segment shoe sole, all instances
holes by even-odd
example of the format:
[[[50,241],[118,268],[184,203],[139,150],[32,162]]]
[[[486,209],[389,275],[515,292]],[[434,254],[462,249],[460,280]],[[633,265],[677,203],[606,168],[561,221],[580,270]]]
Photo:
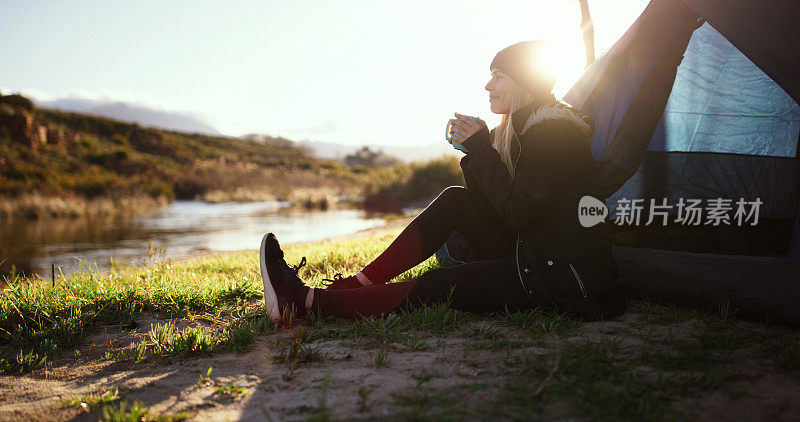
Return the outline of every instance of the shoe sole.
[[[277,322],[281,322],[281,316],[278,307],[277,295],[272,285],[266,265],[265,253],[267,240],[270,233],[266,233],[262,239],[260,250],[260,267],[264,290],[265,309],[270,318]]]

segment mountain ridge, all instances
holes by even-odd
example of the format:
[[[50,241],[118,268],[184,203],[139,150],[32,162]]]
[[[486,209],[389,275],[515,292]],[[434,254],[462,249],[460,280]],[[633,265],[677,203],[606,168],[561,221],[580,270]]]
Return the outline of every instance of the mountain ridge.
[[[222,136],[218,130],[204,121],[198,116],[191,113],[170,111],[126,101],[106,99],[92,99],[77,97],[63,97],[51,100],[33,100],[34,104],[40,108],[93,115],[130,123],[135,123],[145,126],[168,130],[173,130],[190,133],[200,133],[204,134]]]

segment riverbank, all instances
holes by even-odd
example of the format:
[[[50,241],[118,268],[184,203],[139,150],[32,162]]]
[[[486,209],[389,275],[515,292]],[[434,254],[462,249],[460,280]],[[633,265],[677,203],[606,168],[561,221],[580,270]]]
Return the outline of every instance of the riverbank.
[[[88,266],[98,271],[119,270],[138,266],[150,260],[149,254],[156,250],[167,259],[186,253],[214,251],[232,251],[251,248],[258,244],[264,231],[274,231],[286,242],[310,241],[334,237],[385,224],[383,215],[370,214],[358,209],[335,207],[325,210],[308,210],[302,207],[291,207],[286,202],[210,203],[195,201],[174,201],[168,206],[137,215],[99,215],[62,219],[17,219],[0,225],[0,275],[18,274],[31,276],[38,274],[50,280],[54,268],[56,278]]]
[[[90,199],[77,196],[52,196],[32,193],[13,198],[0,197],[0,223],[7,223],[13,220],[48,219],[70,219],[128,215],[141,215],[159,208],[166,207],[173,202],[170,198],[163,196],[155,198],[148,196],[138,196],[119,198],[109,198],[103,197]],[[238,188],[230,191],[213,191],[203,195],[198,199],[208,203],[243,202],[285,202],[288,206],[308,210],[324,210],[340,208],[361,208],[361,198],[353,194],[345,194],[336,189],[328,188],[299,188],[287,193],[278,194],[264,189]]]
[[[608,321],[582,322],[565,315],[539,311],[474,315],[436,305],[354,323],[316,316],[281,329],[263,315],[257,255],[253,250],[168,261],[155,256],[150,265],[106,274],[79,273],[52,286],[45,282],[13,283],[0,300],[0,420],[95,420],[116,414],[146,414],[166,420],[273,420],[296,419],[337,420],[411,419],[464,420],[595,419],[628,420],[697,419],[796,420],[800,415],[800,332],[782,327],[738,321],[733,310],[725,307],[703,311],[688,310],[631,296],[628,314]],[[348,274],[359,269],[389,244],[407,222],[407,218],[379,228],[336,239],[286,245],[286,258],[290,265],[308,258],[299,275],[314,286],[337,272]],[[398,278],[412,277],[439,265],[431,258]]]
[[[107,216],[111,215],[142,214],[157,208],[167,206],[171,200],[165,197],[154,198],[147,196],[139,196],[118,199],[104,198],[89,199],[80,197],[65,197],[49,196],[33,193],[14,198],[0,198],[0,222],[7,222],[13,219],[28,219],[61,218],[70,219]]]

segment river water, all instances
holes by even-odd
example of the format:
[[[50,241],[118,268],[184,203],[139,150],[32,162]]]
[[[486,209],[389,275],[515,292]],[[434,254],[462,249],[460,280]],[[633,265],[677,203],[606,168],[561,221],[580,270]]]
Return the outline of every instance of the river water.
[[[47,279],[51,276],[51,265],[55,265],[56,276],[89,266],[94,270],[104,271],[110,268],[112,261],[123,264],[137,264],[147,260],[148,241],[164,250],[167,258],[198,251],[225,251],[258,248],[263,234],[270,231],[274,232],[282,244],[323,239],[352,233],[384,224],[382,219],[369,217],[364,211],[353,209],[339,209],[324,211],[309,211],[292,208],[284,202],[236,203],[213,204],[195,201],[176,201],[169,206],[150,213],[133,217],[114,216],[101,218],[75,219],[17,220],[0,225],[0,265],[0,273],[8,275],[12,266],[26,275],[38,274]]]

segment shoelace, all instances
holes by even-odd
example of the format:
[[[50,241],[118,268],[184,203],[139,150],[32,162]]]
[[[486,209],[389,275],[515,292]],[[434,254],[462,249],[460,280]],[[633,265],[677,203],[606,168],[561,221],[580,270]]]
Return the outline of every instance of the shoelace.
[[[343,273],[336,273],[333,277],[333,279],[322,279],[323,285],[328,286],[334,283],[335,282],[340,281],[344,278],[342,274]],[[330,283],[325,283],[323,282],[327,281]]]
[[[307,261],[305,256],[303,256],[299,264],[294,266],[291,266],[291,268],[295,273],[297,275],[300,269],[301,268],[306,265]]]
[[[306,257],[303,257],[298,265],[291,266],[282,259],[280,260],[285,264],[281,266],[281,268],[286,277],[292,278],[293,277],[300,278],[298,273],[301,268],[306,265]]]

